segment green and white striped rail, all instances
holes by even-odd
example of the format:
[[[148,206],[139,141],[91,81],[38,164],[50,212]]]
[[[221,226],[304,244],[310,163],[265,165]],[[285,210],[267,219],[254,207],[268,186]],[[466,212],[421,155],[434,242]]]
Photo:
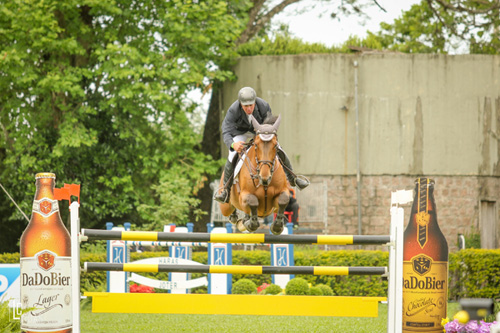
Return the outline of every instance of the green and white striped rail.
[[[330,245],[387,245],[391,242],[391,237],[387,235],[282,235],[260,234],[225,234],[203,233],[183,233],[161,232],[135,231],[103,230],[91,229],[81,229],[81,240],[113,240],[136,241],[162,241],[185,242],[231,243],[260,244],[307,244]]]
[[[255,274],[259,275],[266,274],[294,274],[317,275],[383,275],[387,274],[387,267],[358,267],[336,266],[265,266],[233,265],[177,265],[155,264],[131,264],[84,262],[84,271],[90,272],[93,271],[114,271],[137,272],[174,272],[197,273],[212,273],[235,274]]]

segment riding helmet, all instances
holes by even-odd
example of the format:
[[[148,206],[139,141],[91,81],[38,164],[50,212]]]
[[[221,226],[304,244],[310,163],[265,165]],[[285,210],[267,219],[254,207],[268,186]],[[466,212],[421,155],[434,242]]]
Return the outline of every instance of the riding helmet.
[[[239,102],[243,105],[250,105],[255,103],[256,95],[256,93],[254,89],[250,87],[243,87],[239,92],[238,94],[238,98]]]

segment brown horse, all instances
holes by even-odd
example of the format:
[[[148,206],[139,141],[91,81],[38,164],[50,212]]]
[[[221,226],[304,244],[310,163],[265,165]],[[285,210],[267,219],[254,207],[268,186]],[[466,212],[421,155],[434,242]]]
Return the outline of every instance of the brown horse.
[[[261,125],[251,116],[251,120],[256,133],[253,143],[240,158],[243,164],[232,187],[229,203],[219,203],[223,215],[228,217],[232,224],[236,223],[239,230],[252,232],[258,229],[259,225],[258,217],[264,217],[276,212],[276,218],[270,227],[272,234],[279,235],[284,229],[284,212],[289,200],[289,193],[286,175],[277,154],[278,145],[277,132],[280,122],[280,115],[273,124],[267,124],[275,119],[266,121]],[[236,210],[243,211],[246,215],[243,220],[238,220]],[[223,177],[222,175],[220,186],[223,186]]]

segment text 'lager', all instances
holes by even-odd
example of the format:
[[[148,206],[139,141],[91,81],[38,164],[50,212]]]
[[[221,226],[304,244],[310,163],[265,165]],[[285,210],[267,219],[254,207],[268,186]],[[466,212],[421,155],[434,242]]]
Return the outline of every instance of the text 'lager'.
[[[447,317],[448,263],[448,247],[447,242],[439,227],[436,214],[436,209],[433,192],[434,188],[434,181],[426,178],[417,178],[416,183],[415,194],[409,223],[404,233],[403,276],[403,332],[442,332],[441,320]]]
[[[72,332],[71,291],[71,247],[70,236],[60,217],[58,201],[54,199],[55,173],[37,173],[36,178],[36,191],[32,211],[31,219],[20,240],[21,284],[21,301],[23,309],[33,309],[21,316],[21,330],[28,332]]]

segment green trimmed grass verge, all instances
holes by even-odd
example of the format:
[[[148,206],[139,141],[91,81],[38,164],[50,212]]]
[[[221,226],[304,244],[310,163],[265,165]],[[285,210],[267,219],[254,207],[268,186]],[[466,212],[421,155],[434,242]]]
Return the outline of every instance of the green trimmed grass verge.
[[[88,332],[223,332],[324,332],[343,333],[347,332],[358,333],[385,333],[387,329],[387,304],[379,304],[379,316],[375,318],[329,317],[305,317],[283,316],[253,316],[231,315],[175,315],[153,314],[113,314],[93,313],[87,308],[81,311],[81,332]],[[459,305],[454,302],[448,304],[448,317],[452,318],[459,309]]]

